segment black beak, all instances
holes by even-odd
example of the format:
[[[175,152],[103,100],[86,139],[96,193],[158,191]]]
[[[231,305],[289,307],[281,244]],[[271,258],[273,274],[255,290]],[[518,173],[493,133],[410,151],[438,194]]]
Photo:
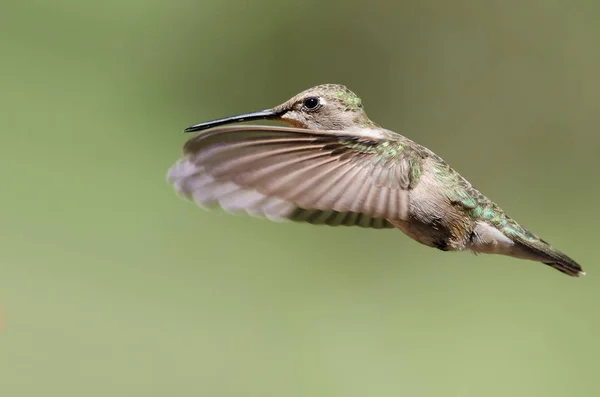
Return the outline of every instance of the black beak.
[[[271,119],[275,118],[281,115],[282,112],[275,112],[270,109],[249,113],[232,116],[215,120],[197,124],[189,127],[184,130],[184,132],[194,132],[208,129],[214,127],[237,122],[250,121],[256,120]]]

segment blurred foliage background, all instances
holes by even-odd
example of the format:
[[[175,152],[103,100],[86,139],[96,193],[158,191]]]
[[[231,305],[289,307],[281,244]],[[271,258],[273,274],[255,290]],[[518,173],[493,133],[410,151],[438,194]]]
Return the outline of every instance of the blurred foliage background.
[[[5,396],[489,396],[598,396],[600,297],[597,264],[600,126],[600,2],[589,0],[476,1],[390,0],[327,2],[160,0],[4,0],[0,8],[0,163],[2,171],[0,277],[0,395]],[[345,84],[361,96],[372,119],[431,148],[520,222],[578,260],[588,272],[586,279],[571,279],[543,265],[501,257],[445,253],[421,246],[394,230],[382,231],[283,224],[201,210],[177,197],[165,180],[167,168],[180,156],[184,127],[201,121],[272,106],[308,87],[326,82]]]

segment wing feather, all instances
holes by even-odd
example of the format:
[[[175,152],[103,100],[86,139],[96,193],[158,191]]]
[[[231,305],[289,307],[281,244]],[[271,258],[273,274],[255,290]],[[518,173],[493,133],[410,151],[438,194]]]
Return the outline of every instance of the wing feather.
[[[411,162],[419,159],[407,147],[400,136],[380,139],[342,131],[318,131],[293,128],[248,125],[217,128],[203,132],[186,143],[184,150],[185,156],[169,170],[169,180],[181,194],[192,199],[202,206],[218,204],[229,212],[246,212],[252,215],[262,215],[274,220],[287,219],[317,224],[340,225],[353,225],[376,228],[393,227],[388,220],[408,220],[410,204],[410,190],[417,181],[411,180]],[[388,153],[381,147],[393,147]]]

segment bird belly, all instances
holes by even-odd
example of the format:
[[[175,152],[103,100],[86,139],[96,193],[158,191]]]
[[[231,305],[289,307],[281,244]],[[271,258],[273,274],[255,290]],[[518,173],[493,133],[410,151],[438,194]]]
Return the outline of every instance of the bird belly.
[[[443,222],[424,222],[419,219],[412,217],[406,221],[396,220],[389,222],[399,229],[409,237],[418,242],[427,246],[446,251],[461,249],[453,244],[452,234],[451,230],[444,225]]]

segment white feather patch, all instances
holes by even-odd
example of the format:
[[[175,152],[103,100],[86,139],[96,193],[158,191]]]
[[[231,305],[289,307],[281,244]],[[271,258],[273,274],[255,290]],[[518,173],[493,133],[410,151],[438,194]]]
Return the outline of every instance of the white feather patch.
[[[474,228],[475,237],[469,248],[473,251],[478,253],[497,254],[511,255],[513,249],[514,243],[511,239],[506,236],[496,228],[484,222],[477,222],[475,229]]]

